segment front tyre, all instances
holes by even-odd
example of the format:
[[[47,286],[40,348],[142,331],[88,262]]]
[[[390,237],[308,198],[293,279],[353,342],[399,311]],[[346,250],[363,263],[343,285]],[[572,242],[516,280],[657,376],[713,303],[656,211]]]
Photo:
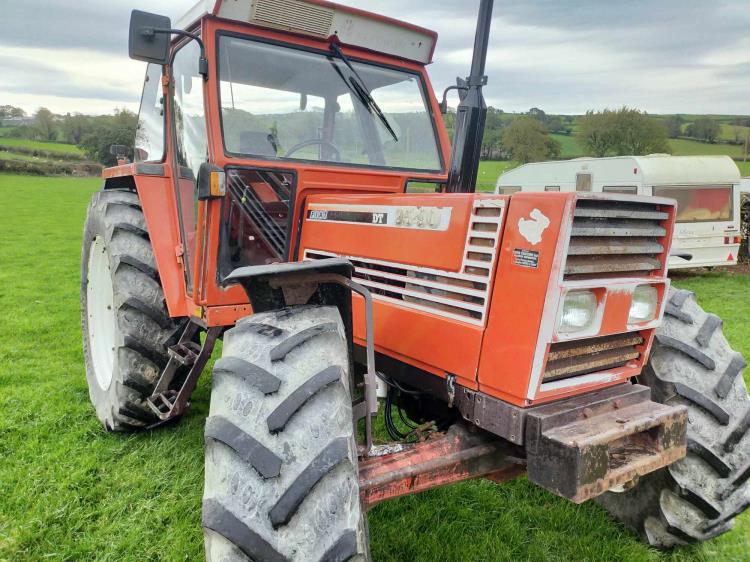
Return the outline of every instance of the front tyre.
[[[89,206],[84,230],[81,269],[81,313],[85,364],[90,397],[100,421],[109,431],[142,430],[157,420],[145,403],[168,359],[167,346],[178,328],[168,314],[145,221],[137,194],[126,191],[112,190],[95,193]]]
[[[206,425],[205,489],[202,512],[207,562],[232,561],[296,561],[303,562],[361,560],[369,559],[365,518],[359,497],[356,443],[353,430],[347,345],[343,324],[336,307],[302,306],[246,317],[224,335],[222,358],[214,366],[210,412]]]
[[[650,360],[641,377],[641,382],[652,389],[652,400],[671,405],[685,405],[688,409],[688,453],[686,457],[665,468],[645,476],[628,493],[605,493],[596,500],[617,519],[634,530],[649,544],[663,548],[708,540],[732,529],[734,518],[750,506],[750,491],[746,485],[750,472],[750,440],[747,435],[750,424],[750,401],[742,375],[746,363],[740,354],[732,350],[722,332],[720,318],[702,310],[689,291],[673,290],[670,294],[662,327],[658,329]]]

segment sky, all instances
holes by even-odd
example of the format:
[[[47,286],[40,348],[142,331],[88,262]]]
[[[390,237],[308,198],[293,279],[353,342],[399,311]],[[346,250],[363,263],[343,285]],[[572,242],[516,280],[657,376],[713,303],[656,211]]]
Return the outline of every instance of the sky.
[[[511,113],[538,107],[549,113],[571,114],[626,105],[653,113],[750,114],[750,2],[744,0],[495,0],[485,93],[489,104]],[[116,106],[137,110],[146,63],[128,60],[127,35],[130,9],[140,9],[170,16],[174,23],[196,0],[103,0],[80,2],[65,0],[4,0],[0,28],[0,103],[20,106],[31,113],[43,105],[57,113],[111,113]],[[429,70],[433,86],[439,91],[468,74],[479,0],[345,0],[341,3],[375,11],[438,31],[439,36],[435,59]]]

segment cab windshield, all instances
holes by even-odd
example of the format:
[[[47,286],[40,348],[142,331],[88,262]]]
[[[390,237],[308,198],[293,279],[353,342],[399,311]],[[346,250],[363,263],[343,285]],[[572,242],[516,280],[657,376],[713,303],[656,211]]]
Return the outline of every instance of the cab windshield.
[[[338,55],[297,49],[223,34],[219,40],[219,67],[221,115],[225,149],[227,153],[269,160],[297,160],[437,172],[443,171],[434,128],[422,80],[418,74],[351,60],[352,69]]]

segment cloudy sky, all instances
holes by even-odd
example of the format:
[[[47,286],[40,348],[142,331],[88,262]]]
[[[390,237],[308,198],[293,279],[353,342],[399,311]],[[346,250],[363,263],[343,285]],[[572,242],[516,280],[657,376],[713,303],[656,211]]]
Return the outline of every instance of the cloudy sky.
[[[496,0],[488,65],[489,83],[485,91],[490,104],[508,111],[524,111],[535,106],[553,113],[580,113],[590,109],[628,105],[654,113],[699,113],[750,114],[750,8],[745,0]],[[0,22],[0,104],[18,105],[31,112],[44,105],[55,112],[109,113],[116,107],[137,108],[145,64],[127,59],[127,28],[131,8],[161,13],[177,20],[196,0],[104,0],[84,2],[65,0],[3,0],[3,15]],[[439,34],[438,50],[430,70],[434,86],[439,89],[468,73],[478,0],[342,0],[346,4],[372,10],[436,30]]]

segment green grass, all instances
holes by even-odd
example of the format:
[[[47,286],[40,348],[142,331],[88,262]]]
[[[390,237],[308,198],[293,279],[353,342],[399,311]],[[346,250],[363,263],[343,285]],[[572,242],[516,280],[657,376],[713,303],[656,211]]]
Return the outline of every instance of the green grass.
[[[10,147],[20,147],[57,153],[63,155],[67,154],[77,156],[81,156],[85,153],[79,147],[74,145],[61,143],[37,141],[25,139],[3,137],[0,141],[0,145]]]
[[[105,434],[96,421],[85,383],[79,323],[79,263],[81,231],[87,202],[100,183],[98,179],[38,178],[0,175],[0,191],[6,194],[0,243],[0,390],[0,560],[17,562],[97,560],[110,561],[202,560],[200,512],[203,477],[203,424],[208,408],[210,375],[204,375],[194,396],[192,410],[178,426],[129,436]],[[741,516],[734,531],[708,544],[663,554],[644,546],[611,520],[593,503],[575,506],[519,479],[504,486],[478,480],[384,503],[369,512],[373,557],[377,562],[490,561],[674,561],[747,560],[750,547],[750,516]],[[725,330],[737,349],[750,356],[750,277],[707,273],[677,279],[677,285],[695,290],[705,307],[725,318]]]
[[[479,168],[477,180],[477,191],[490,192],[494,191],[497,180],[500,175],[507,170],[512,168],[516,165],[514,162],[506,161],[482,161]]]
[[[736,163],[739,169],[742,176],[750,176],[750,161],[746,162],[737,162],[738,161],[734,162]]]
[[[579,142],[578,138],[574,135],[551,134],[550,136],[560,142],[561,146],[561,151],[560,158],[567,159],[579,157],[584,155],[585,151]]]
[[[0,159],[5,160],[18,160],[38,162],[41,161],[43,162],[48,160],[42,158],[23,154],[16,153],[8,151],[4,151],[0,150]]]
[[[735,126],[730,123],[723,123],[719,126],[721,127],[720,136],[721,139],[733,141],[735,140],[735,129],[737,129],[739,133],[739,137],[742,141],[748,133],[750,128],[743,126]]]
[[[693,140],[683,139],[670,139],[669,142],[672,148],[674,155],[727,155],[737,157],[742,156],[742,147],[736,145],[720,144],[712,144]]]

